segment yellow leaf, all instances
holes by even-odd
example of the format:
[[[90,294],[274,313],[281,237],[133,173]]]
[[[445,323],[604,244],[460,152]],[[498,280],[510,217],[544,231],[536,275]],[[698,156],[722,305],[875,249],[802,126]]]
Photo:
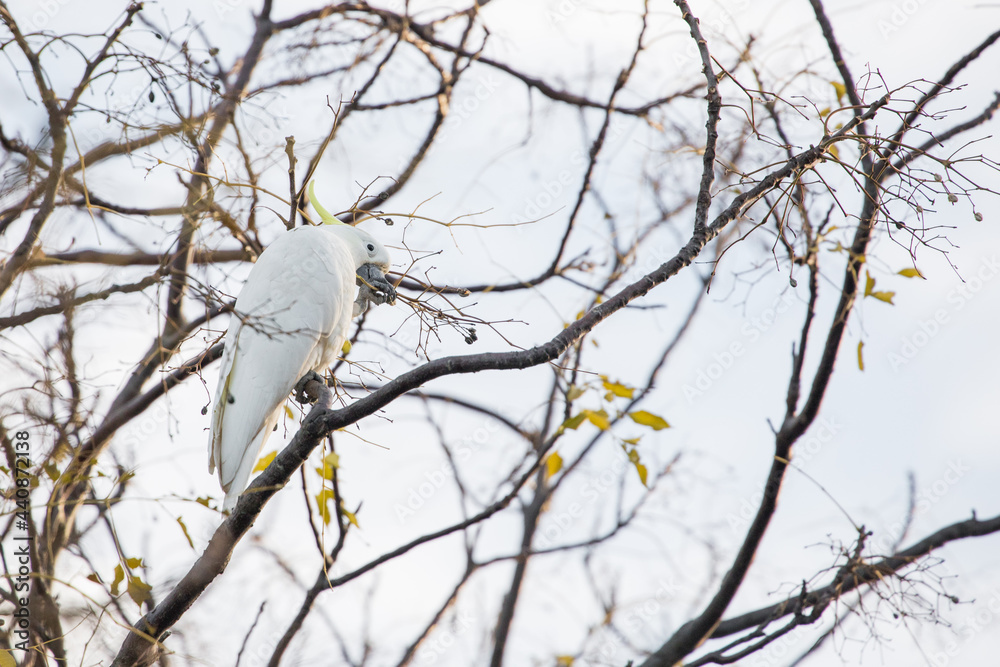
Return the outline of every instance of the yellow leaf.
[[[633,438],[627,439],[622,439],[623,444],[637,445],[641,439],[641,437],[637,437]]]
[[[609,429],[611,425],[607,414],[605,410],[594,411],[590,410],[584,410],[583,413],[590,422],[602,431]]]
[[[289,406],[287,404],[282,407],[284,407],[284,411],[286,415],[289,419],[294,419],[294,414]]]
[[[7,650],[0,650],[0,667],[17,667],[17,663],[11,653]]]
[[[144,565],[141,558],[127,558],[126,561],[127,566],[131,569],[142,567],[144,567]]]
[[[911,267],[899,271],[898,274],[909,278],[918,277],[925,278],[922,274],[918,269]]]
[[[648,487],[647,480],[647,476],[648,474],[646,466],[640,463],[636,462],[635,467],[638,474],[641,482],[644,486]]]
[[[670,427],[669,423],[661,417],[644,410],[629,413],[630,418],[636,423],[641,425],[650,427],[655,431],[663,430]]]
[[[324,487],[315,497],[317,508],[324,523],[328,525],[330,523],[331,515],[329,507],[329,501],[333,499],[334,495],[332,490]]]
[[[586,418],[585,411],[567,419],[560,427],[560,431],[563,431],[567,429],[576,430],[583,422]]]
[[[611,382],[608,377],[602,375],[601,378],[605,389],[616,396],[625,398],[632,399],[635,389],[619,383]]]
[[[830,107],[825,107],[819,111],[819,114],[821,118],[825,118],[830,112],[831,111]]]
[[[56,481],[60,476],[60,472],[58,466],[50,461],[45,464],[42,467],[44,471],[51,481]]]
[[[274,460],[277,454],[276,450],[266,455],[265,455],[258,460],[251,473],[264,471],[270,463]]]
[[[834,158],[839,160],[839,150],[836,145],[831,143],[827,148],[827,150]]]
[[[210,501],[210,498],[206,497],[200,497],[196,498],[195,502],[202,505],[207,508],[211,506],[209,505]]]
[[[546,458],[545,465],[546,467],[545,478],[549,479],[561,470],[564,461],[558,452],[553,452]]]
[[[102,583],[102,581],[99,575],[95,572],[87,576],[86,579],[95,583]]]
[[[875,291],[870,294],[875,298],[886,303],[893,304],[892,300],[896,292],[888,291]]]
[[[586,392],[586,388],[575,386],[577,385],[571,385],[566,393],[566,401],[571,402],[582,396]]]
[[[321,467],[315,468],[316,472],[325,480],[333,480],[333,470],[339,468],[339,456],[335,452],[331,452],[323,458]]]
[[[131,576],[128,581],[127,592],[133,601],[140,606],[151,598],[151,586],[142,581],[138,576]]]
[[[352,349],[352,345],[349,340],[345,340],[345,341],[342,347],[342,356],[346,357]]]
[[[864,344],[863,341],[859,341],[857,349],[857,358],[859,370],[864,371],[863,353],[862,352]]]
[[[623,448],[627,453],[628,458],[635,468],[642,484],[647,487],[647,481],[648,471],[645,465],[642,465],[638,451],[634,448],[628,449],[623,446]]]
[[[181,517],[177,517],[176,519],[187,541],[193,550],[194,548],[193,541],[184,522]]]
[[[356,527],[360,529],[360,526],[358,522],[355,514],[349,511],[341,503],[341,512],[348,520],[352,524]]]
[[[575,658],[569,655],[561,655],[556,657],[556,663],[557,667],[570,667],[574,664]]]
[[[119,593],[118,587],[125,577],[124,570],[121,564],[115,566],[114,572],[115,576],[110,589],[112,595],[116,597]]]
[[[585,314],[585,310],[580,310],[576,315],[574,319],[577,320],[582,319]]]
[[[836,81],[830,81],[831,84],[836,92],[838,103],[843,104],[843,99],[846,95],[846,88],[843,83]]]
[[[869,296],[873,293],[873,289],[875,284],[875,279],[871,277],[866,269],[866,281],[864,293],[865,297]]]

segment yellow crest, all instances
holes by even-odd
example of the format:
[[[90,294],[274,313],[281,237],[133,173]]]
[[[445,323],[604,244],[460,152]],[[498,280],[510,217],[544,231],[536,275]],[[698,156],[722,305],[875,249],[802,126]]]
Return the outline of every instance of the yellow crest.
[[[339,220],[332,214],[327,211],[319,202],[315,195],[314,188],[315,181],[310,181],[307,190],[308,199],[322,220],[323,224],[334,225],[343,225],[346,224]]]

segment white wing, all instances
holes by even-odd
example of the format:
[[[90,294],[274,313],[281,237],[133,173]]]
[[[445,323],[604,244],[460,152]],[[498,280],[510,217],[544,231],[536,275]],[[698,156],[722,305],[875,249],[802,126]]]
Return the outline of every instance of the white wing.
[[[231,509],[246,486],[257,457],[281,415],[283,404],[297,381],[309,370],[324,371],[340,352],[348,330],[354,295],[356,263],[343,240],[319,227],[300,227],[279,237],[260,256],[241,291],[227,333],[211,428],[209,471],[219,468],[219,478],[226,495],[224,509]]]

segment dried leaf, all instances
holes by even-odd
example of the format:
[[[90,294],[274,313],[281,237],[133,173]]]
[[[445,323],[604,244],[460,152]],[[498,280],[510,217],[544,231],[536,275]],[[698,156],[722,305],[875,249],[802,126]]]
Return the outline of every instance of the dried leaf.
[[[896,293],[892,291],[875,291],[871,293],[871,296],[881,301],[894,305],[892,300]]]
[[[845,85],[843,83],[836,81],[830,81],[831,84],[836,92],[837,98],[839,104],[843,104],[843,100],[847,93]]]
[[[655,431],[663,430],[671,427],[666,420],[659,416],[644,410],[640,410],[629,413],[629,417],[636,423],[641,425],[650,427]]]
[[[139,606],[151,599],[151,586],[142,581],[138,576],[130,576],[128,582],[127,591],[132,600]]]
[[[41,466],[44,471],[51,481],[56,481],[60,476],[60,472],[58,466],[54,462],[50,461]]]
[[[602,431],[608,430],[611,425],[606,411],[604,410],[595,411],[589,410],[584,410],[583,413],[590,422]]]
[[[909,278],[918,277],[925,278],[920,271],[914,267],[910,267],[899,271],[898,274]]]
[[[625,398],[632,399],[635,391],[635,389],[623,384],[610,381],[608,377],[602,375],[601,378],[605,389],[612,394],[616,396]]]
[[[348,510],[341,503],[341,512],[348,520],[352,524],[356,527],[360,529],[360,526],[357,520],[356,515]]]
[[[115,566],[114,572],[115,576],[110,588],[112,596],[117,596],[119,593],[119,585],[124,581],[125,577],[124,570],[121,564]]]
[[[863,341],[859,341],[857,349],[857,359],[859,370],[864,371],[864,367],[863,354],[862,352],[864,344]]]
[[[252,473],[264,471],[270,463],[275,459],[277,454],[277,450],[265,455],[259,459],[252,470]]]
[[[561,456],[558,452],[552,452],[546,459],[545,463],[546,469],[545,478],[549,479],[561,470],[563,466],[563,460]]]
[[[560,431],[568,430],[576,430],[583,422],[586,418],[585,411],[567,419],[560,427]]]
[[[648,487],[647,481],[648,475],[648,471],[645,465],[641,463],[640,455],[635,448],[628,449],[623,446],[623,448],[626,452],[629,460],[635,468],[642,484]]]
[[[194,548],[193,541],[184,522],[181,517],[178,516],[176,519],[187,541],[193,550]]]
[[[315,497],[317,508],[324,524],[329,525],[331,518],[331,513],[329,507],[329,501],[333,499],[334,495],[332,489],[323,488]]]
[[[866,269],[866,281],[864,293],[865,297],[869,296],[873,293],[873,289],[875,284],[875,279],[871,277],[868,271]]]
[[[331,452],[323,458],[321,467],[316,467],[315,470],[322,478],[329,481],[333,479],[334,471],[335,469],[339,468],[339,455],[334,452]]]

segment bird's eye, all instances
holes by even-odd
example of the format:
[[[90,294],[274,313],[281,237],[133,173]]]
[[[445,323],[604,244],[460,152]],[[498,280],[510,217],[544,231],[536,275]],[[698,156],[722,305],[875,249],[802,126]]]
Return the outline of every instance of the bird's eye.
[[[367,246],[367,248],[369,252],[373,252],[375,251],[375,247],[373,244],[369,243]]]

